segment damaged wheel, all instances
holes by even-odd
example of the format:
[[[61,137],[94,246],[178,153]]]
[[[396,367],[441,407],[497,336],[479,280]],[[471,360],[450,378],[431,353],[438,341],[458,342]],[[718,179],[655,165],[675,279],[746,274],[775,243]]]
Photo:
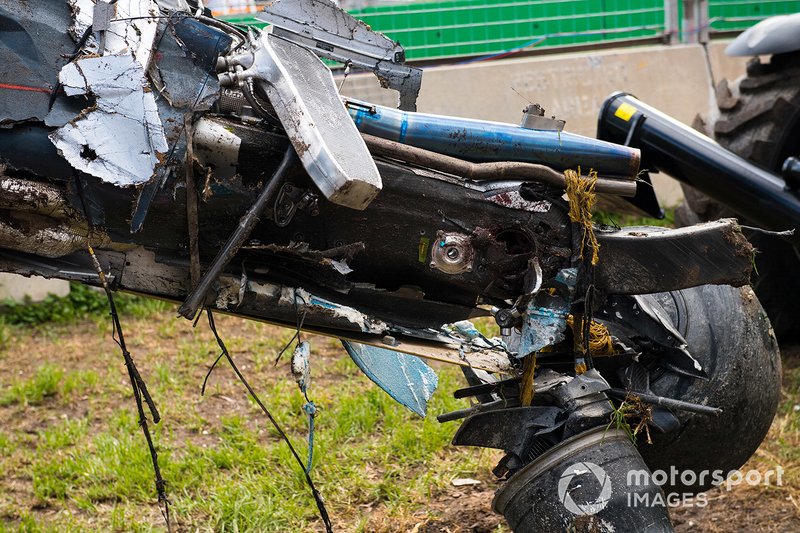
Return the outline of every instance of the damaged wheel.
[[[718,484],[747,461],[765,438],[777,409],[780,392],[781,354],[765,313],[750,287],[735,288],[727,285],[706,285],[694,288],[634,297],[610,297],[595,316],[626,351],[614,356],[594,356],[595,368],[575,377],[552,370],[560,364],[544,355],[538,358],[533,403],[527,407],[501,407],[504,400],[514,401],[523,386],[514,381],[478,385],[474,378],[472,391],[499,395],[480,399],[494,408],[480,409],[463,422],[452,442],[457,445],[483,446],[502,449],[507,453],[494,472],[507,480],[494,499],[493,508],[504,516],[514,532],[615,530],[622,531],[672,531],[666,511],[671,493],[689,498]],[[626,399],[640,395],[680,401],[673,404],[650,401],[650,407],[636,412],[649,427],[652,443],[648,445],[645,431],[639,432],[636,446],[631,440],[632,429],[627,433],[619,430],[619,413],[627,413],[618,400],[613,410],[608,398],[627,389]],[[655,345],[677,339],[688,366]],[[612,493],[603,494],[607,484],[614,488]]]
[[[498,491],[493,502],[493,510],[503,514],[514,533],[526,533],[568,531],[578,533],[588,533],[598,531],[618,531],[658,533],[669,533],[673,531],[666,506],[652,504],[663,500],[663,495],[658,486],[648,483],[630,484],[630,472],[646,472],[646,465],[625,432],[601,427],[596,427],[566,440],[551,449],[511,477]]]
[[[686,477],[670,475],[663,487],[668,492],[699,493],[712,487],[711,473],[718,470],[726,477],[731,471],[739,468],[751,457],[765,437],[777,410],[780,395],[781,361],[777,342],[769,326],[768,318],[751,288],[707,285],[690,289],[659,294],[656,298],[687,342],[689,350],[707,374],[708,380],[692,378],[671,372],[656,373],[650,381],[651,390],[658,395],[721,408],[722,412],[718,417],[706,416],[685,411],[672,410],[680,423],[679,430],[664,434],[652,432],[653,444],[640,443],[638,448],[648,466],[654,471],[687,473]],[[709,474],[701,478],[703,471]]]

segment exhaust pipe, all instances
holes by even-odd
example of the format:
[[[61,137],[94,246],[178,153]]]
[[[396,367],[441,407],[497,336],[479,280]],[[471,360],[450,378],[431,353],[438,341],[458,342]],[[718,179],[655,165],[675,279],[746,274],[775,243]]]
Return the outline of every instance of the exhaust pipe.
[[[788,189],[784,179],[721,147],[718,143],[628,94],[615,92],[603,103],[598,122],[598,139],[638,147],[642,152],[642,168],[661,171],[692,186],[723,203],[745,218],[771,230],[780,231],[800,228],[800,199]],[[794,242],[800,242],[800,235],[795,235]]]

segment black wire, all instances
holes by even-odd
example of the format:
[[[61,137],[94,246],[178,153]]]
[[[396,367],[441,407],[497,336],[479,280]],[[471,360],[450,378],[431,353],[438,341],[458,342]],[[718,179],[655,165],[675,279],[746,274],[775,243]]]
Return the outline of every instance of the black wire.
[[[277,366],[282,356],[295,340],[300,341],[301,330],[305,320],[308,309],[304,308],[302,315],[300,315],[297,303],[297,289],[294,289],[294,301],[293,301],[295,313],[297,320],[295,333],[279,352],[274,362],[274,366]]]
[[[293,336],[287,342],[278,353],[274,362],[274,366],[277,366],[282,356],[295,340],[299,338],[298,332],[295,332]]]
[[[272,113],[258,101],[258,98],[255,93],[254,83],[252,78],[246,78],[241,88],[243,95],[253,109],[257,114],[271,125],[282,130],[283,128],[279,118]]]
[[[213,363],[205,376],[201,389],[201,396],[204,396],[207,383],[210,376],[213,371],[221,359],[225,355],[223,351],[218,356]],[[199,312],[197,321],[202,315],[202,310],[200,314]]]
[[[146,440],[154,470],[156,489],[159,503],[163,503],[164,507],[161,511],[166,523],[167,530],[171,532],[171,524],[169,510],[169,501],[166,494],[166,483],[161,474],[157,452],[153,443],[143,405],[143,401],[148,404],[154,423],[160,422],[160,416],[146,386],[137,369],[131,355],[126,346],[121,324],[112,294],[101,266],[91,246],[89,246],[88,250],[107,297],[113,326],[112,337],[121,349],[130,380],[138,415],[138,421]]]
[[[217,359],[217,362],[224,356],[240,381],[245,387],[252,398],[267,417],[274,428],[285,442],[304,474],[307,483],[311,490],[321,517],[325,525],[327,533],[333,533],[332,525],[328,513],[321,495],[315,486],[305,466],[285,432],[282,429],[237,367],[217,331],[212,311],[208,308],[206,308],[209,326],[222,352]],[[212,364],[212,371],[214,367]]]
[[[147,443],[153,465],[158,501],[164,504],[164,509],[160,510],[165,520],[168,532],[172,531],[169,510],[169,501],[166,494],[166,483],[161,474],[159,466],[157,453],[153,444],[143,407],[142,397],[147,404],[153,418],[153,423],[159,423],[161,417],[143,379],[138,371],[132,357],[125,344],[124,336],[114,300],[104,272],[92,248],[89,244],[88,250],[109,303],[110,314],[112,318],[112,338],[122,351],[132,388],[139,418],[139,422]],[[91,233],[94,229],[94,223],[89,215],[82,182],[79,173],[75,170],[73,177],[85,220],[86,218]]]

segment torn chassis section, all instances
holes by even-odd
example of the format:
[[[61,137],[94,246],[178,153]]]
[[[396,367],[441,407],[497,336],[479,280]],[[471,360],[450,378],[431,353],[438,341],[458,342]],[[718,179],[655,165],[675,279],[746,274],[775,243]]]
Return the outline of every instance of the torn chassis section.
[[[571,231],[564,202],[540,185],[517,181],[477,183],[426,170],[409,168],[387,160],[377,160],[385,188],[365,211],[358,212],[323,201],[294,212],[289,223],[274,224],[293,200],[280,197],[230,267],[216,283],[207,304],[223,311],[288,325],[295,325],[298,312],[306,314],[305,327],[379,345],[387,333],[399,340],[397,350],[494,371],[508,370],[507,357],[471,355],[465,360],[454,344],[448,350],[439,336],[424,331],[432,325],[452,322],[487,313],[474,306],[478,301],[498,304],[521,293],[529,259],[539,257],[544,279],[552,279],[572,258]],[[80,178],[93,220],[83,218],[73,180],[54,185],[6,176],[0,182],[0,209],[9,215],[0,226],[0,268],[6,271],[98,283],[84,248],[91,241],[108,267],[113,288],[175,300],[183,300],[189,288],[186,222],[174,214],[185,212],[185,189],[176,186],[175,197],[165,190],[152,203],[148,224],[137,235],[127,232],[127,214],[117,206],[134,203],[136,189],[123,189],[86,176]],[[611,295],[672,290],[707,283],[743,284],[749,264],[747,245],[730,220],[691,228],[653,233],[618,231],[598,234],[602,248],[614,251],[597,268],[597,288]],[[200,208],[200,251],[206,265],[258,191],[256,184],[233,177],[214,176],[212,198]],[[218,118],[219,124],[238,133],[241,164],[255,166],[251,156],[259,158],[260,175],[268,175],[286,144],[285,137]],[[453,274],[430,267],[430,250],[440,235],[462,235],[474,254],[469,271]],[[313,184],[298,165],[283,184],[284,195],[315,195]],[[503,201],[512,191],[533,198],[520,209],[508,209]],[[197,153],[220,147],[198,145]],[[352,272],[342,273],[344,263]]]

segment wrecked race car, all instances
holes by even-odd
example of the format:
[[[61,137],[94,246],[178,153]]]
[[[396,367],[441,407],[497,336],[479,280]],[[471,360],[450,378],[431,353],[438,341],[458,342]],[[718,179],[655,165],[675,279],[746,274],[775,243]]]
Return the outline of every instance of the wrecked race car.
[[[506,480],[492,504],[515,531],[672,531],[666,506],[630,503],[671,493],[699,493],[720,480],[699,475],[662,482],[628,473],[657,471],[728,472],[743,465],[764,438],[778,406],[780,355],[767,318],[748,285],[753,251],[733,218],[680,229],[607,227],[592,224],[591,209],[598,197],[641,198],[640,149],[572,134],[534,105],[527,109],[521,126],[415,113],[422,71],[405,65],[402,48],[324,0],[272,2],[260,16],[271,31],[245,30],[212,18],[193,2],[142,0],[2,3],[0,127],[0,271],[70,280],[106,288],[147,441],[146,404],[157,424],[157,411],[125,346],[111,292],[123,290],[177,302],[179,314],[192,321],[207,310],[210,328],[217,311],[337,337],[362,371],[400,403],[423,416],[438,379],[424,358],[462,366],[468,385],[454,394],[475,400],[466,410],[438,415],[441,422],[461,420],[453,444],[496,448],[506,452],[494,473]],[[340,97],[329,68],[320,58],[371,71],[400,94],[399,110]],[[302,389],[308,367],[308,345],[297,344],[291,366]],[[610,105],[612,118],[626,122],[637,113],[636,101],[616,99]],[[502,336],[487,339],[468,320],[492,316]],[[155,451],[151,446],[160,500],[167,505]],[[306,475],[326,526],[331,529],[322,498]]]

